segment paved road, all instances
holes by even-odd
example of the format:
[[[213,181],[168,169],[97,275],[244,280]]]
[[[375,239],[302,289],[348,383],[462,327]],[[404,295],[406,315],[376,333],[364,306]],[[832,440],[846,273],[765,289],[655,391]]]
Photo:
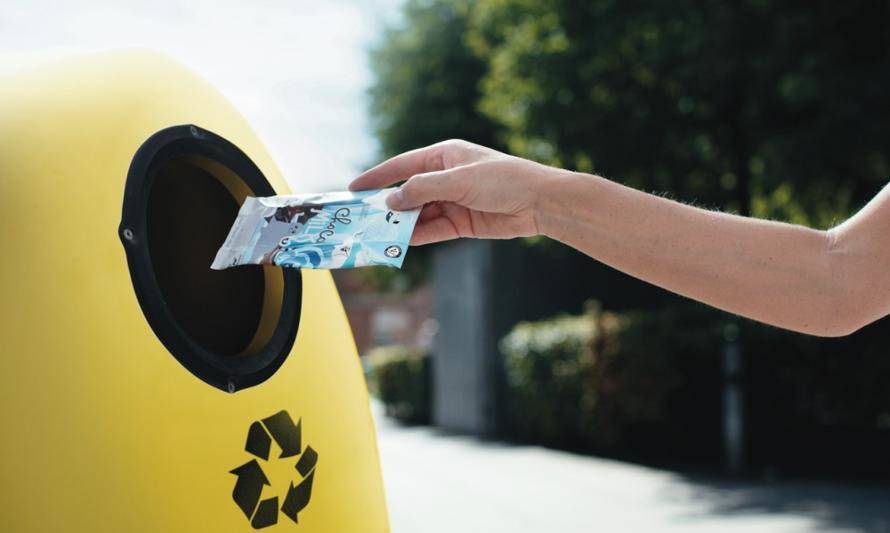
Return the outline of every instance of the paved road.
[[[668,471],[534,447],[482,442],[468,437],[444,435],[429,428],[404,428],[383,417],[377,409],[379,443],[393,533],[423,533],[624,532],[713,532],[890,531],[890,487],[862,486],[780,482],[776,483],[733,482],[692,478]]]

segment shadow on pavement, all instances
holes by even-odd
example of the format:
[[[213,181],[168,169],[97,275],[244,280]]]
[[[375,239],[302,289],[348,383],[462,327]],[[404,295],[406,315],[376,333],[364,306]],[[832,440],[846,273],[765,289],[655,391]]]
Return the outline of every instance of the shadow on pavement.
[[[790,514],[806,516],[814,520],[820,529],[877,532],[890,531],[890,486],[875,484],[855,484],[836,482],[800,482],[788,481],[770,482],[738,481],[700,476],[680,476],[680,481],[688,486],[689,491],[686,497],[696,500],[700,508],[687,515],[691,517],[701,514],[729,516],[752,514]]]

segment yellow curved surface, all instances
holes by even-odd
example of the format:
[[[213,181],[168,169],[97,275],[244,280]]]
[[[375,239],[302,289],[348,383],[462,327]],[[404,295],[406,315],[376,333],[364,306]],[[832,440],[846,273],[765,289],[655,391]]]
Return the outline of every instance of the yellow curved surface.
[[[284,409],[302,421],[303,442],[319,452],[310,503],[298,514],[298,525],[280,514],[277,524],[262,531],[347,532],[388,531],[378,456],[366,389],[349,326],[329,273],[304,271],[301,325],[292,352],[279,370],[263,384],[229,395],[198,380],[167,352],[146,322],[133,290],[124,252],[117,234],[126,175],[135,150],[154,132],[173,125],[194,124],[232,141],[253,160],[280,194],[288,189],[260,141],[229,103],[210,85],[181,66],[151,52],[119,52],[43,61],[38,66],[0,60],[0,287],[0,424],[0,531],[254,531],[233,500],[234,469],[251,458],[244,448],[249,424]],[[265,467],[272,486],[263,487],[263,497],[284,496],[289,480],[300,481],[292,462],[271,460]]]

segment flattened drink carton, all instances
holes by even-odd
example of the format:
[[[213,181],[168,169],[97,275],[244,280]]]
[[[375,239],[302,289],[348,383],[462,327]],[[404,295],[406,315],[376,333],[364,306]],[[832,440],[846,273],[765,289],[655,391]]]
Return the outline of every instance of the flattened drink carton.
[[[279,196],[260,198],[247,197],[226,239],[210,268],[219,270],[244,264],[265,264],[286,267],[321,269],[351,268],[374,265],[401,267],[420,210],[394,211],[386,208],[385,199],[393,189]]]

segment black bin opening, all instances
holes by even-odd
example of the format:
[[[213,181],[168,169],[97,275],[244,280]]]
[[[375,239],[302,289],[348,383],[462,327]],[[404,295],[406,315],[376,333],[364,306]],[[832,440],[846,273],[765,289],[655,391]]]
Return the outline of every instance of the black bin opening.
[[[224,185],[209,172],[187,159],[179,158],[165,162],[157,170],[149,196],[147,215],[147,239],[155,276],[162,295],[174,317],[186,333],[210,351],[225,356],[234,356],[244,351],[253,339],[260,321],[265,291],[264,273],[261,268],[232,268],[216,272],[208,268],[236,216],[239,206]]]
[[[245,197],[274,195],[275,191],[251,160],[229,141],[199,128],[187,125],[168,128],[153,135],[137,150],[128,172],[120,232],[137,298],[151,328],[172,355],[201,380],[230,393],[266,381],[281,365],[291,350],[300,321],[301,277],[298,270],[248,266],[216,271],[209,268]]]

